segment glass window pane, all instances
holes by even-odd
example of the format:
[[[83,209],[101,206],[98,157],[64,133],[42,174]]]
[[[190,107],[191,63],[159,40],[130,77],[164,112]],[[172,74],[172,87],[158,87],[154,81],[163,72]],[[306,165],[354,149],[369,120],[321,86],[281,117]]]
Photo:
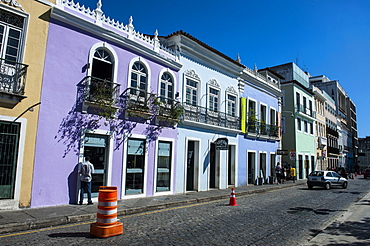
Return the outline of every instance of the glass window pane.
[[[172,143],[170,142],[159,142],[158,149],[158,156],[157,177],[157,184],[156,191],[159,192],[164,191],[168,191],[170,190],[171,170],[171,163]]]
[[[138,194],[143,193],[143,189],[144,185],[143,183],[144,179],[145,155],[145,140],[135,139],[129,139],[127,147],[127,157],[126,180],[126,189],[125,194],[129,195],[130,194]]]

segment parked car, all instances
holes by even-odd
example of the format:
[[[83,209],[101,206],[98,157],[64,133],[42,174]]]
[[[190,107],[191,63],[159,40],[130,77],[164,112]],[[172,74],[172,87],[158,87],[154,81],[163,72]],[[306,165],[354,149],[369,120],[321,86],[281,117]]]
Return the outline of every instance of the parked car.
[[[366,168],[364,171],[364,178],[367,179],[365,178],[370,177],[370,168]]]
[[[337,173],[333,171],[314,171],[309,174],[307,181],[308,188],[311,189],[315,186],[320,186],[328,190],[329,189],[333,186],[340,186],[345,189],[348,185],[348,180],[342,177]]]

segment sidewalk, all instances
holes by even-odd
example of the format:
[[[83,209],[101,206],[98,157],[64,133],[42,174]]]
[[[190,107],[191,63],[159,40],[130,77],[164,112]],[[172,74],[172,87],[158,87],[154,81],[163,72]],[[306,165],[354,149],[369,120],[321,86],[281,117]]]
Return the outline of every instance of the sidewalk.
[[[347,211],[338,218],[331,224],[306,244],[311,246],[324,245],[370,245],[370,237],[369,233],[370,229],[370,192],[360,200],[350,206]]]
[[[37,208],[32,208],[16,210],[0,210],[0,234],[36,229],[72,223],[95,220],[97,211],[97,202],[93,205],[68,205]],[[182,194],[148,197],[120,200],[118,202],[118,216],[133,214],[162,209],[216,200],[224,200],[228,203],[232,189],[223,189],[221,190],[214,190],[198,192],[191,192]],[[306,180],[300,180],[295,183],[288,181],[285,184],[279,185],[274,184],[245,186],[235,188],[236,195],[240,196],[248,194],[260,193],[272,190],[276,190],[293,186],[306,184]]]

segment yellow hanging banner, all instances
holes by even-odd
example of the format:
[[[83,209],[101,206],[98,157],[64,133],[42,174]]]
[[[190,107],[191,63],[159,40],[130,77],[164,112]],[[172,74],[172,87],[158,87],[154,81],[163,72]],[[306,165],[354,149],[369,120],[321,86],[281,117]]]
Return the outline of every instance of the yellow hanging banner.
[[[246,116],[247,102],[246,98],[241,98],[241,104],[240,102],[241,107],[241,111],[240,109],[241,115],[241,129],[242,133],[246,133]]]

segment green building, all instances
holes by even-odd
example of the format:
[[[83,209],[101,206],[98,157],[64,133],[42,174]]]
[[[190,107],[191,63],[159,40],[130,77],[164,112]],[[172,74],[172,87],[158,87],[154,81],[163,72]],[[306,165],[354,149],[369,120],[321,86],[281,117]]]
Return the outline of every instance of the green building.
[[[316,144],[315,139],[315,119],[316,119],[314,94],[310,88],[309,76],[294,63],[288,63],[270,68],[284,78],[281,82],[281,88],[283,95],[281,103],[282,103],[282,148],[286,154],[282,155],[282,165],[287,167],[294,166],[297,171],[297,179],[305,179],[311,171],[315,169]]]

